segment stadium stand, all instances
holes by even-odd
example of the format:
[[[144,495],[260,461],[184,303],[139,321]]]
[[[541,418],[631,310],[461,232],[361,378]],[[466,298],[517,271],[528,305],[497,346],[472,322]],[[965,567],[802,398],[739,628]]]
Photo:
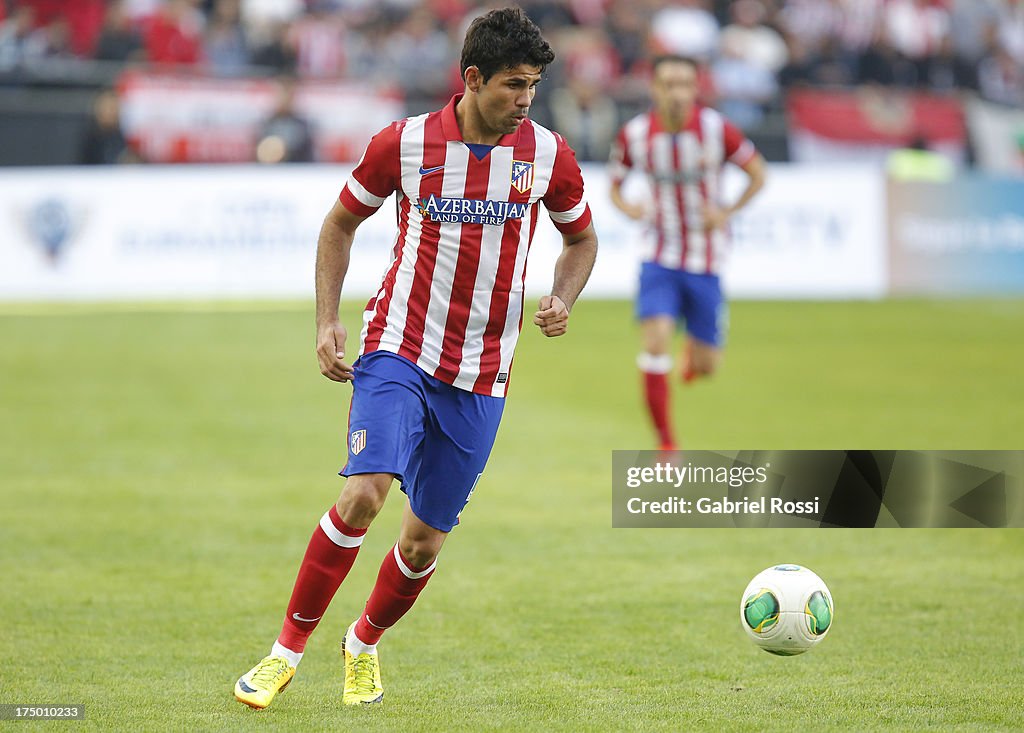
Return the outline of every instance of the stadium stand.
[[[952,105],[964,119],[967,104],[992,102],[999,113],[1024,106],[1024,0],[523,0],[522,6],[539,23],[559,53],[534,112],[540,122],[562,130],[585,159],[602,160],[618,124],[647,105],[646,86],[650,56],[665,51],[702,59],[704,98],[741,124],[770,160],[783,161],[807,154],[808,145],[793,151],[794,128],[816,108],[829,109],[838,93],[859,105],[865,121],[858,136],[893,146],[923,137],[962,164],[973,162],[969,134],[932,136],[913,112],[894,122],[901,109]],[[297,77],[301,88],[378,90],[390,103],[397,98],[408,115],[435,108],[459,88],[457,46],[469,19],[497,2],[477,4],[461,0],[57,0],[0,0],[0,133],[9,144],[0,147],[0,165],[77,163],[82,141],[89,133],[96,97],[110,88],[131,96],[140,76],[160,80],[171,90],[183,79],[209,89],[238,91],[282,75]],[[321,142],[316,148],[319,161],[345,160],[362,146]],[[218,157],[216,150],[172,156],[164,160],[234,161],[242,154],[237,146]],[[125,129],[125,136],[136,151],[125,159],[149,159],[138,130]],[[125,126],[133,124],[132,99],[123,101]],[[793,96],[797,89],[800,120],[794,123]]]

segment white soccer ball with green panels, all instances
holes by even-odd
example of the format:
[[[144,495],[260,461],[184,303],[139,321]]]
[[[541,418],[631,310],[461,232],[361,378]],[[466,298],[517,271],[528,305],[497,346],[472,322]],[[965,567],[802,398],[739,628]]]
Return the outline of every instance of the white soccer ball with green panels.
[[[808,568],[793,564],[784,564],[767,568],[752,579],[743,593],[740,604],[740,620],[745,632],[755,644],[770,653],[783,656],[791,656],[803,653],[819,643],[825,637],[832,625],[834,617],[834,608],[831,594],[822,579]]]

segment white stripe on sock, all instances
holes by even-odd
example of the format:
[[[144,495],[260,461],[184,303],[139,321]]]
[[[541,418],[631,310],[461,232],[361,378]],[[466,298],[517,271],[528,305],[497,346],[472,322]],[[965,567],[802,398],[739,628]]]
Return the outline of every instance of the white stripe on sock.
[[[345,548],[353,548],[358,547],[363,543],[364,536],[353,537],[344,534],[336,528],[330,517],[329,509],[323,516],[320,521],[320,527],[331,541],[338,546]]]
[[[407,566],[406,562],[402,557],[397,542],[393,551],[398,567],[405,576],[410,579],[419,579],[424,577],[433,571],[436,565],[436,559],[425,569],[421,571],[415,572]]]
[[[667,374],[672,370],[673,360],[671,356],[666,354],[660,355],[654,355],[644,352],[637,355],[637,366],[641,371],[652,374]]]

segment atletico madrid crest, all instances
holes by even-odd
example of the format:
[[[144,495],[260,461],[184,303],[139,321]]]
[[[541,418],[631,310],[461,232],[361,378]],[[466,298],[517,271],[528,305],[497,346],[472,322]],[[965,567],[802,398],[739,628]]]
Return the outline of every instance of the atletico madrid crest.
[[[364,429],[352,432],[350,439],[350,451],[352,455],[357,455],[366,447],[366,430]]]
[[[521,193],[525,193],[531,189],[534,181],[534,163],[521,161],[513,160],[511,174],[511,183],[514,188]]]

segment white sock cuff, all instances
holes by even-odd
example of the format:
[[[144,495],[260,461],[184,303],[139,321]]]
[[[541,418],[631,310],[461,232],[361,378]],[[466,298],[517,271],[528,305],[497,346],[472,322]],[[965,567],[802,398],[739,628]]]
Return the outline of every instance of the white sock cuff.
[[[330,540],[338,546],[345,548],[354,548],[358,547],[362,544],[364,537],[363,535],[356,537],[346,535],[336,528],[330,517],[330,509],[322,517],[319,524],[321,528]]]
[[[657,355],[643,352],[637,355],[637,365],[640,370],[646,373],[655,374],[666,374],[672,371],[673,359],[669,354]]]
[[[371,645],[366,643],[359,639],[355,631],[355,628],[358,622],[354,622],[349,628],[346,633],[345,644],[347,651],[357,658],[361,653],[377,654],[376,644]],[[372,621],[369,622],[372,626]]]
[[[282,645],[276,640],[271,649],[271,656],[279,656],[287,658],[293,667],[297,667],[303,655],[303,652],[295,652]]]
[[[401,572],[409,579],[420,579],[430,574],[435,569],[437,562],[436,558],[426,569],[420,571],[415,571],[409,567],[407,563],[400,553],[397,542],[393,550],[396,562]]]

